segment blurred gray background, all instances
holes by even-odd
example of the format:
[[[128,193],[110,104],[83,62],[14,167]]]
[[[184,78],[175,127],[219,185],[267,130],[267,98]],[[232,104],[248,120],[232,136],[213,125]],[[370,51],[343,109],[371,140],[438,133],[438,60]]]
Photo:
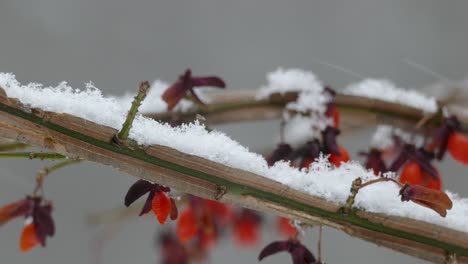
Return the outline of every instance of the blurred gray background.
[[[221,1],[217,0],[174,0],[170,1],[142,0],[128,1],[114,0],[0,0],[0,72],[14,72],[22,83],[37,82],[52,86],[65,79],[73,87],[83,87],[83,83],[91,80],[107,94],[120,94],[134,89],[141,80],[160,78],[171,83],[186,67],[191,67],[195,75],[216,74],[227,80],[229,89],[254,89],[265,83],[265,74],[280,66],[301,68],[313,71],[325,82],[339,89],[351,82],[360,81],[360,76],[388,78],[405,87],[420,87],[438,81],[436,77],[411,67],[406,61],[418,62],[450,79],[464,79],[468,68],[468,15],[468,2],[463,0],[436,1],[380,0],[304,0],[300,1],[258,0]],[[121,205],[125,193],[134,179],[113,169],[88,162],[66,168],[50,176],[46,184],[46,193],[55,202],[56,236],[49,240],[47,250],[37,249],[22,255],[17,248],[21,224],[17,221],[0,229],[0,254],[2,263],[96,263],[95,252],[102,248],[100,263],[157,263],[158,255],[153,244],[154,232],[159,228],[152,216],[138,218],[117,229],[112,238],[103,244],[96,242],[96,237],[102,237],[99,229],[90,228],[84,220],[87,214]],[[323,244],[323,254],[327,263],[420,263],[424,262],[349,237],[331,229],[326,229]],[[31,191],[36,170],[48,164],[47,162],[12,160],[0,160],[0,205],[12,201]],[[226,125],[217,127],[253,150],[261,150],[273,145],[277,122],[261,122],[256,124]],[[277,237],[271,226],[265,228],[261,245],[257,248],[239,249],[228,239],[218,246],[210,259],[210,263],[255,263],[260,248]],[[441,166],[446,188],[467,196],[467,169],[448,160]],[[366,148],[371,130],[364,130],[344,137],[342,143],[354,153]],[[289,263],[289,257],[285,254],[267,259],[262,263]],[[306,234],[306,244],[315,250],[316,230]],[[324,62],[339,65],[355,73],[350,74],[325,66]]]

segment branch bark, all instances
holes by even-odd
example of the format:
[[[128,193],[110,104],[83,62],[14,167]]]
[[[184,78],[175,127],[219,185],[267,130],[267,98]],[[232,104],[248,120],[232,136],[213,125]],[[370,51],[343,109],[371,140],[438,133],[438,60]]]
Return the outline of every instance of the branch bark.
[[[280,119],[285,105],[290,102],[295,101],[298,93],[290,92],[283,95],[277,94],[273,94],[269,99],[259,100],[255,99],[256,91],[242,91],[244,92],[218,93],[209,94],[209,105],[199,111],[191,111],[183,113],[166,112],[162,113],[144,113],[145,116],[158,120],[169,121],[176,117],[186,121],[194,120],[197,113],[204,116],[208,125],[237,122],[245,122],[265,120]],[[418,109],[407,106],[359,96],[347,95],[338,93],[334,101],[340,111],[340,129],[345,131],[358,128],[362,128],[366,125],[387,124],[412,130],[415,129],[415,124],[421,119],[425,117],[425,113]],[[463,123],[464,128],[468,130],[468,114],[461,112],[454,112]],[[440,118],[434,118],[432,124],[437,124],[441,121]]]
[[[44,147],[74,159],[77,158],[92,161],[117,168],[131,175],[172,187],[180,191],[211,199],[218,197],[220,201],[292,218],[313,224],[317,223],[340,229],[348,234],[403,253],[438,263],[444,263],[448,254],[456,254],[459,263],[468,263],[468,234],[447,228],[411,219],[358,211],[354,214],[344,215],[339,212],[340,205],[292,189],[279,183],[252,173],[232,168],[195,156],[189,155],[167,147],[157,145],[132,149],[111,143],[116,130],[71,115],[46,112],[39,109],[29,109],[14,99],[0,96],[0,137],[10,138],[23,143]],[[380,104],[372,104],[363,110],[379,109]],[[227,191],[224,195],[220,195],[219,190],[225,187]],[[412,111],[405,114],[412,118]],[[401,107],[397,105],[391,105],[396,109]],[[349,104],[357,102],[353,100]]]

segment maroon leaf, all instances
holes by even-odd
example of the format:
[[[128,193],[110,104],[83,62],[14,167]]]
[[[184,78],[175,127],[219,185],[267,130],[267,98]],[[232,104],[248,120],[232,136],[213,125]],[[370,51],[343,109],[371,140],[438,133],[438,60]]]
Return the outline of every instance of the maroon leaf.
[[[292,151],[292,149],[290,145],[286,143],[280,143],[271,155],[267,160],[268,165],[271,166],[275,163],[280,160],[288,160],[288,158]]]
[[[405,144],[401,150],[401,151],[399,155],[389,168],[389,171],[397,172],[409,159],[412,154],[416,151],[415,148],[415,146],[410,144]]]
[[[341,156],[338,145],[336,141],[336,137],[340,134],[340,130],[336,128],[328,126],[323,133],[324,142],[326,150],[330,153],[339,156]]]
[[[125,197],[125,201],[124,203],[127,207],[130,205],[142,196],[149,192],[153,187],[154,184],[151,183],[147,181],[140,179],[131,186],[128,191]]]
[[[140,216],[141,216],[151,211],[152,207],[152,201],[156,193],[157,192],[153,190],[151,191],[150,191],[148,196],[142,209],[139,215]]]
[[[192,85],[195,86],[207,86],[212,87],[225,88],[226,86],[225,82],[220,78],[215,76],[210,76],[206,77],[193,77],[192,80]]]
[[[223,80],[219,78],[214,76],[202,77],[192,77],[191,70],[187,69],[184,74],[180,76],[178,80],[165,91],[162,96],[162,99],[167,103],[169,111],[173,109],[181,99],[183,99],[189,91],[195,101],[196,100],[199,104],[204,104],[197,95],[192,88],[199,86],[206,86],[222,88],[226,86]]]
[[[173,198],[171,196],[170,198],[171,206],[170,219],[172,220],[176,220],[178,216],[178,209],[176,204]]]
[[[382,154],[379,150],[375,149],[370,149],[372,150],[368,153],[361,153],[366,156],[367,156],[366,167],[368,169],[372,169],[376,175],[380,172],[386,172],[387,170],[385,163],[382,159]]]
[[[282,251],[287,251],[288,249],[289,241],[276,241],[267,245],[260,253],[259,257],[258,258],[260,262],[264,258]]]
[[[36,227],[36,235],[42,246],[46,246],[46,240],[47,236],[53,236],[55,232],[55,227],[54,222],[51,216],[52,209],[53,208],[49,205],[44,206],[36,205],[32,216],[33,218],[33,222]]]
[[[422,169],[434,178],[439,180],[439,174],[432,164],[431,165],[431,161],[434,157],[434,154],[426,151],[424,149],[420,148],[413,155],[413,159],[420,165]]]

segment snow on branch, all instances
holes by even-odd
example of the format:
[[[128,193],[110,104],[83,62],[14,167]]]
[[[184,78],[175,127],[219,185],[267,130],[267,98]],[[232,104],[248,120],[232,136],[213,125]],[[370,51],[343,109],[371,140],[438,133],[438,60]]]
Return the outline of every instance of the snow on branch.
[[[398,104],[405,105],[420,109],[427,113],[435,113],[438,109],[436,99],[425,95],[417,91],[400,88],[397,87],[392,83],[386,80],[367,79],[358,83],[352,84],[344,89],[343,93],[353,95],[364,96],[370,98],[379,99],[383,101],[398,103]]]
[[[339,168],[334,168],[324,159],[319,160],[308,170],[300,170],[290,167],[288,163],[280,162],[269,168],[263,156],[252,152],[223,133],[216,131],[208,132],[204,126],[196,122],[176,127],[137,115],[129,137],[142,146],[159,145],[170,147],[187,154],[198,156],[230,167],[247,171],[277,181],[297,190],[319,197],[338,204],[343,204],[348,196],[348,189],[354,179],[361,177],[367,180],[371,180],[377,178],[371,172],[365,169],[357,162],[351,162]],[[102,92],[95,87],[82,90],[70,88],[63,83],[56,87],[50,87],[44,88],[39,84],[20,85],[11,74],[1,74],[0,83],[9,97],[16,98],[29,107],[57,113],[65,113],[119,130],[126,117],[127,107],[123,107],[115,98],[103,96]],[[369,211],[411,218],[437,224],[468,233],[468,212],[462,208],[468,208],[468,201],[459,197],[455,194],[450,194],[454,204],[454,209],[449,212],[446,218],[439,218],[434,212],[411,203],[402,204],[398,195],[398,188],[391,183],[384,183],[364,189],[359,196],[356,204],[362,209]],[[162,83],[156,81],[156,88]],[[374,200],[370,197],[380,197]]]
[[[56,87],[44,88],[39,84],[20,85],[11,74],[0,74],[0,85],[5,91],[8,98],[0,97],[1,124],[0,133],[4,136],[17,137],[22,133],[28,135],[25,140],[40,145],[46,144],[44,139],[49,136],[63,146],[55,149],[67,155],[84,155],[90,160],[118,167],[136,176],[154,180],[156,176],[148,172],[155,170],[169,175],[176,173],[177,177],[157,176],[164,181],[162,184],[174,185],[177,180],[184,181],[179,175],[189,174],[189,185],[196,185],[196,189],[185,187],[180,190],[200,195],[203,189],[211,190],[214,185],[224,184],[229,185],[227,198],[246,206],[250,203],[244,199],[254,198],[258,207],[263,210],[271,210],[288,214],[287,208],[298,211],[305,210],[302,214],[296,212],[296,217],[314,214],[324,223],[347,230],[363,237],[367,236],[351,227],[367,228],[374,232],[381,232],[372,221],[359,218],[347,218],[334,211],[346,202],[351,184],[355,179],[360,177],[365,181],[375,180],[376,176],[356,162],[350,162],[338,168],[331,166],[325,158],[319,158],[308,170],[292,168],[287,162],[279,162],[270,168],[263,157],[250,151],[221,132],[206,130],[204,126],[196,122],[175,127],[138,115],[135,120],[129,138],[145,149],[146,153],[135,152],[120,150],[112,145],[110,141],[116,130],[120,129],[126,115],[127,107],[122,107],[122,102],[112,97],[105,97],[96,87],[88,87],[82,90],[70,88],[63,83]],[[356,197],[355,204],[369,219],[379,217],[368,213],[380,213],[392,217],[402,217],[421,221],[439,226],[440,230],[450,229],[460,231],[464,236],[468,231],[468,200],[448,192],[454,206],[448,213],[446,218],[439,217],[435,212],[412,203],[402,203],[398,195],[399,188],[391,182],[382,182],[363,189]],[[436,240],[449,233],[432,233],[413,227],[409,228],[403,220],[400,230],[395,224],[387,231],[398,237],[400,231],[406,234],[403,238],[408,239],[407,235],[410,229],[417,233],[415,243],[424,243],[424,237],[433,235]],[[446,246],[468,255],[468,242],[460,237],[460,244]],[[34,123],[44,126],[38,134],[31,131]],[[69,131],[74,130],[87,136],[79,137]],[[43,114],[39,111],[28,108],[38,108],[52,113]],[[134,163],[133,169],[124,167],[125,163]],[[15,98],[25,106],[18,105],[9,98]],[[288,201],[285,205],[281,203],[281,196]],[[213,174],[207,174],[206,166],[217,168],[207,170]],[[35,114],[48,118],[41,121]],[[344,221],[352,226],[342,227]],[[264,186],[275,186],[271,191]],[[443,238],[443,243],[449,243],[449,239]],[[388,243],[391,238],[381,238]],[[162,169],[154,169],[154,165],[160,166]],[[303,199],[310,196],[310,202]],[[93,151],[102,156],[93,155]],[[264,177],[260,184],[259,177]],[[58,129],[54,121],[59,123]],[[38,136],[44,138],[34,140]],[[189,167],[189,172],[183,167]],[[109,138],[109,142],[102,141]]]

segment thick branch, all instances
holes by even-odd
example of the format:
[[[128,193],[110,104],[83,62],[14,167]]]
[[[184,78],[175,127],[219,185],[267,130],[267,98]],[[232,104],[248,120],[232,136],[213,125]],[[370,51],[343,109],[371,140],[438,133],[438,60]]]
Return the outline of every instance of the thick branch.
[[[143,149],[122,147],[111,143],[116,130],[69,115],[50,113],[35,109],[28,109],[13,99],[0,97],[0,136],[17,140],[24,143],[45,147],[71,158],[78,158],[96,162],[114,167],[135,176],[172,187],[180,191],[211,199],[218,196],[217,190],[222,186],[226,187],[227,193],[221,197],[221,201],[293,218],[309,223],[319,223],[339,229],[351,235],[414,256],[442,264],[447,253],[456,253],[459,263],[468,263],[468,237],[466,233],[461,232],[423,222],[410,219],[358,211],[354,214],[344,215],[339,212],[340,205],[292,189],[279,183],[252,173],[228,167],[199,157],[186,154],[164,146],[153,145]]]

